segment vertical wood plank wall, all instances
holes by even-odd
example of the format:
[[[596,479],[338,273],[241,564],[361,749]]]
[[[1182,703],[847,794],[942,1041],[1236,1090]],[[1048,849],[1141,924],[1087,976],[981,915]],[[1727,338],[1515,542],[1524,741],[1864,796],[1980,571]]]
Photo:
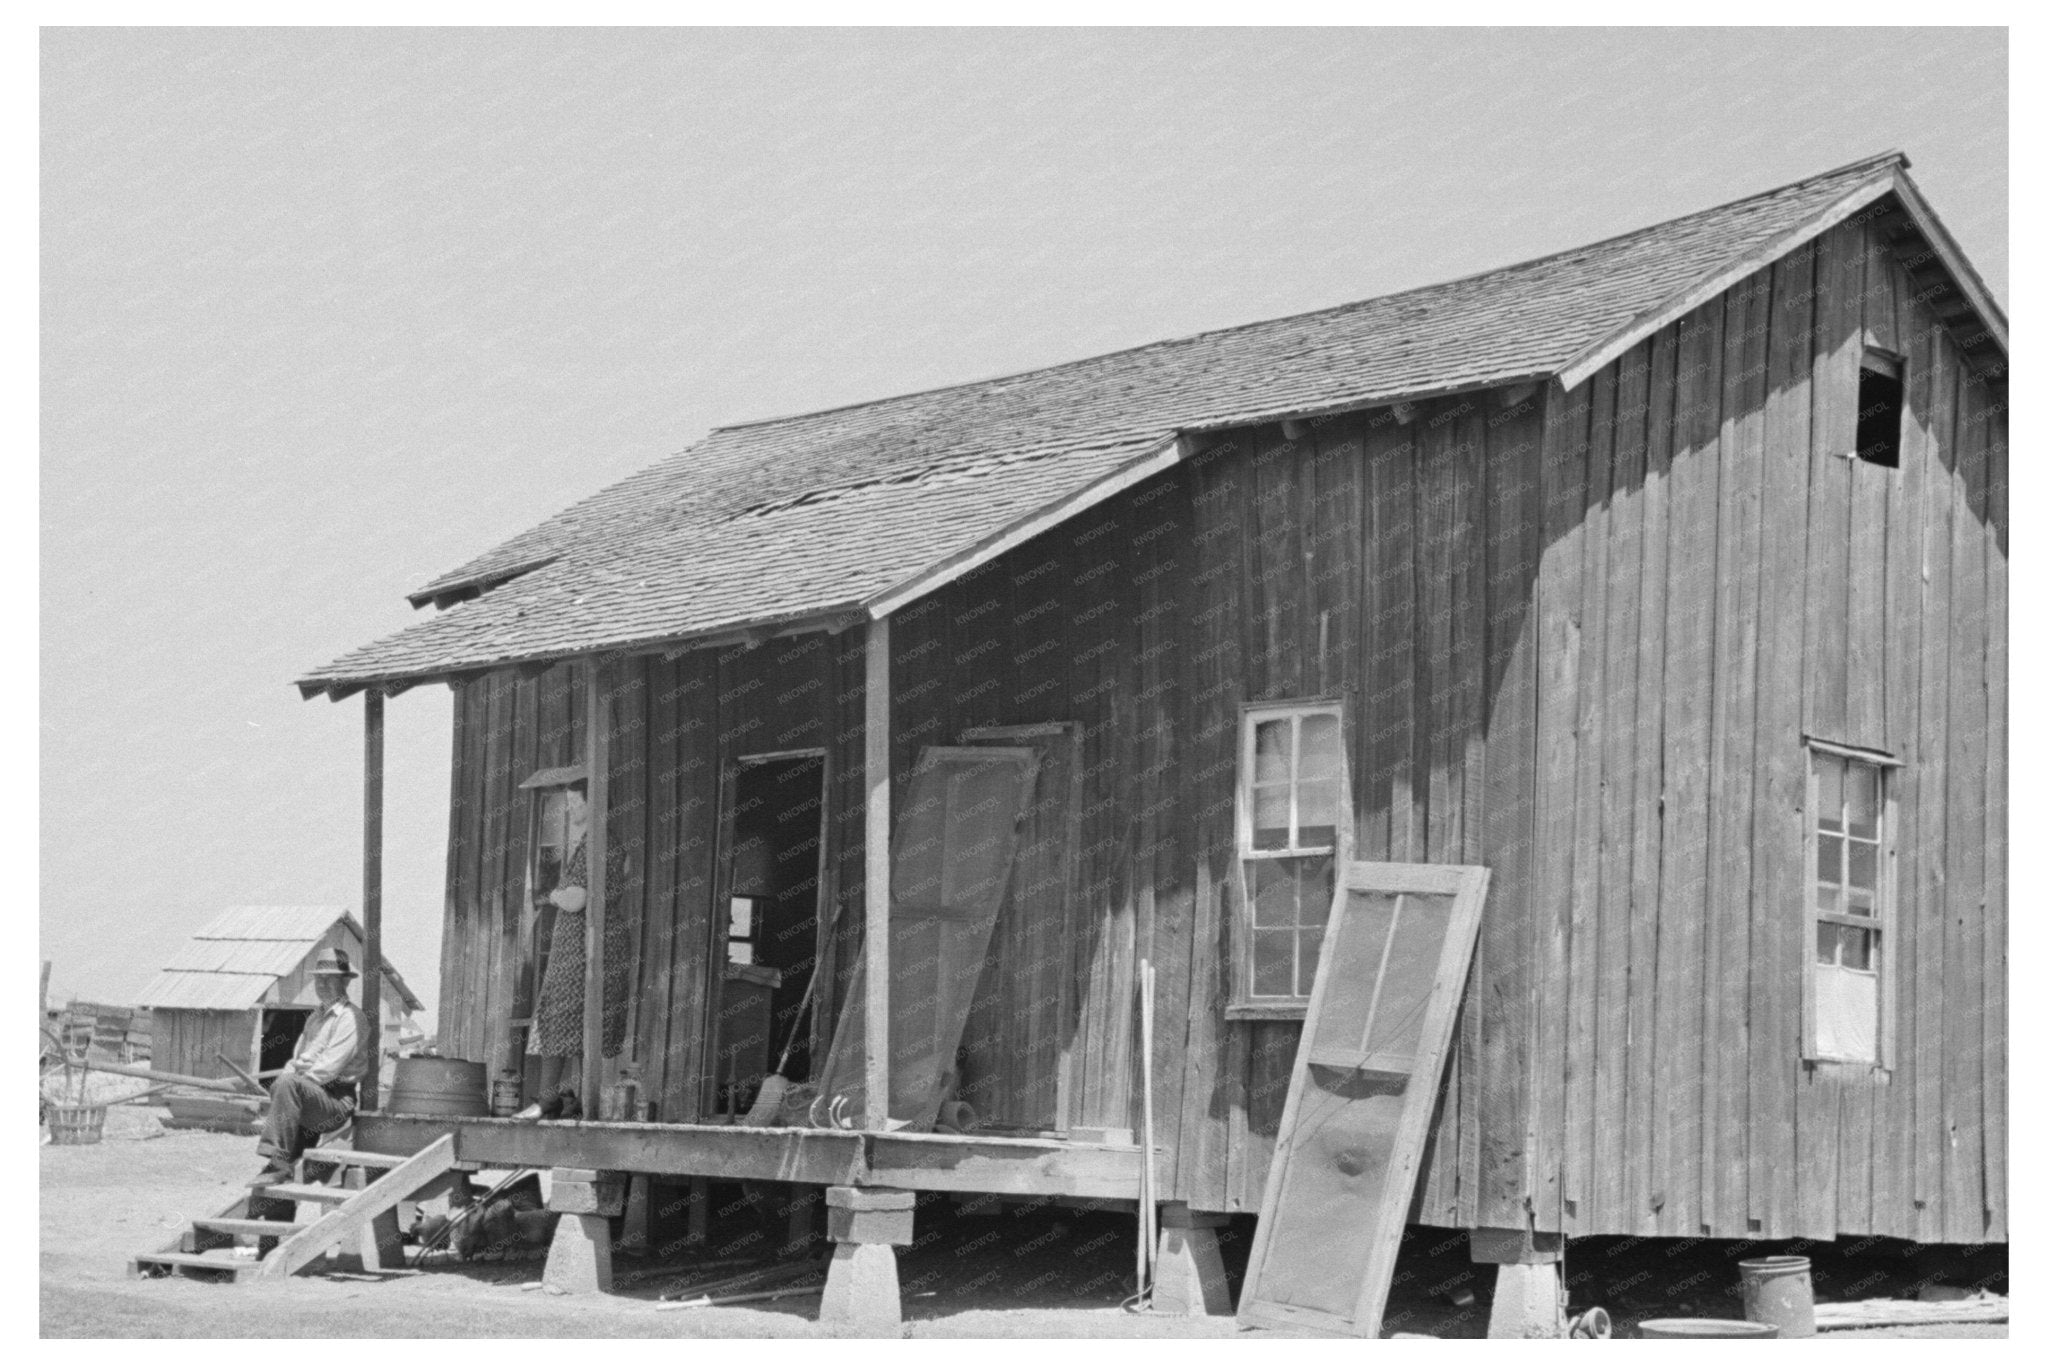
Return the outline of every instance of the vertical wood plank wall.
[[[2004,1238],[2006,442],[2002,395],[1974,375],[1888,250],[1880,219],[1846,224],[1672,324],[1571,392],[1508,405],[1498,392],[1320,422],[1290,441],[1277,426],[1221,434],[1194,457],[907,608],[894,618],[894,770],[975,726],[1076,722],[1082,739],[1072,928],[1024,935],[1072,985],[1050,1004],[990,986],[976,1005],[978,1046],[1055,1034],[1071,1123],[1132,1126],[1137,1108],[1133,1002],[1137,959],[1159,970],[1154,1093],[1166,1195],[1206,1209],[1257,1209],[1300,1026],[1227,1020],[1238,909],[1232,806],[1241,705],[1326,695],[1345,699],[1358,858],[1487,863],[1493,885],[1414,1217],[1427,1223],[1607,1234],[1814,1237],[1878,1233],[1940,1242]],[[859,935],[862,659],[855,632],[615,663],[614,817],[633,869],[622,903],[642,941],[632,1053],[666,1119],[697,1112],[715,902],[720,774],[737,754],[825,744],[835,772],[827,855],[844,909],[818,1018],[829,1022]],[[459,688],[441,1018],[447,1050],[503,1065],[527,834],[517,781],[581,751],[570,670],[495,674]],[[1801,1064],[1805,734],[1889,751],[1898,757],[1897,1064],[1888,1076]],[[1856,341],[1907,355],[1907,438],[1897,471],[1854,460]]]

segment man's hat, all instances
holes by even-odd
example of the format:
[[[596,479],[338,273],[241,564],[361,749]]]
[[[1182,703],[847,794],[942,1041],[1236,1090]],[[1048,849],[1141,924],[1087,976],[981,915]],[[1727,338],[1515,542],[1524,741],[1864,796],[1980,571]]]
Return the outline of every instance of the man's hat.
[[[347,953],[340,949],[327,949],[320,954],[311,969],[311,974],[317,976],[337,976],[351,979],[357,975],[350,963]]]

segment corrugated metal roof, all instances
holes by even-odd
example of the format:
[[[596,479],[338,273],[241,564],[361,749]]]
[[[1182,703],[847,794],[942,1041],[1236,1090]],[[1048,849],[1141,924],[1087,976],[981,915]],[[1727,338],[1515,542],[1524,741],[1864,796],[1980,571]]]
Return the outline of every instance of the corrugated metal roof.
[[[277,980],[295,971],[338,921],[345,921],[359,939],[362,928],[345,906],[245,906],[229,908],[204,926],[176,951],[143,993],[140,1004],[169,1008],[243,1010],[254,1007]],[[412,1011],[423,1005],[387,960],[384,975]]]
[[[1176,434],[1552,377],[1729,269],[1757,259],[1848,198],[1899,176],[1905,158],[1895,153],[1589,246],[1455,281],[1328,310],[1160,343],[1033,372],[822,412],[721,428],[691,449],[608,488],[417,591],[415,604],[480,589],[484,594],[345,656],[299,680],[306,693],[713,635],[721,631],[861,611],[1026,520],[1074,501],[1168,445]]]

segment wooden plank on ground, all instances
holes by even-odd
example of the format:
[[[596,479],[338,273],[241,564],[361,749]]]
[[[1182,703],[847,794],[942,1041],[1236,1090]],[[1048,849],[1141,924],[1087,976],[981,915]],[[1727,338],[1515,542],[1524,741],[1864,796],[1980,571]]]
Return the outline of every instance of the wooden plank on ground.
[[[1376,1338],[1466,973],[1475,947],[1488,874],[1481,868],[1352,863],[1342,874],[1297,1056],[1239,1306],[1239,1320],[1245,1324]]]

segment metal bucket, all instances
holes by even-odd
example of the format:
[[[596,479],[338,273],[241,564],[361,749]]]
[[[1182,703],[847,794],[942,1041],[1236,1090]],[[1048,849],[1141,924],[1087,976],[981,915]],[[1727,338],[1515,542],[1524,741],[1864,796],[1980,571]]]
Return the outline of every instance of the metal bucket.
[[[385,1100],[385,1112],[440,1117],[486,1117],[490,1114],[485,1064],[449,1058],[413,1057],[397,1060],[393,1082]]]
[[[1739,1261],[1745,1318],[1752,1322],[1771,1324],[1777,1328],[1779,1337],[1787,1339],[1815,1337],[1816,1331],[1810,1260],[1803,1256],[1780,1255]]]
[[[102,1104],[86,1105],[71,1105],[52,1103],[47,1111],[51,1145],[88,1145],[101,1143],[103,1136],[103,1126],[108,1107]]]
[[[523,1082],[519,1074],[508,1070],[492,1083],[490,1109],[494,1116],[506,1117],[515,1116],[522,1107]]]
[[[1637,1324],[1638,1336],[1645,1339],[1775,1339],[1779,1336],[1777,1327],[1770,1324],[1733,1319],[1670,1318],[1644,1320]]]

